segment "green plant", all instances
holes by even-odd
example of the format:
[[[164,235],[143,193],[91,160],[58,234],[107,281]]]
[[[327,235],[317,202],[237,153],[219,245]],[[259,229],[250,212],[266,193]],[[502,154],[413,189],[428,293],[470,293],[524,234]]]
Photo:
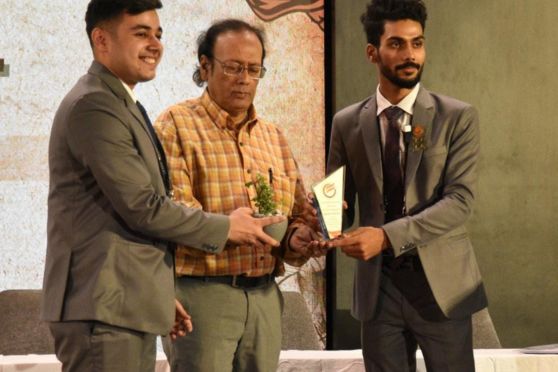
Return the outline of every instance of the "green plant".
[[[253,181],[246,183],[246,187],[254,187],[256,192],[256,196],[252,200],[255,204],[258,209],[258,213],[265,216],[273,215],[277,215],[277,205],[274,199],[274,191],[272,187],[265,179],[261,174],[257,174],[255,181]]]

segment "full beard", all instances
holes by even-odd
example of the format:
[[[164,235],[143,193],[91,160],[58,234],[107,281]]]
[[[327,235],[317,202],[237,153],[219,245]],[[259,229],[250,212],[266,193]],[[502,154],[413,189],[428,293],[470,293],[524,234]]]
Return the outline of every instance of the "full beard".
[[[387,68],[386,66],[382,65],[380,69],[382,75],[386,78],[393,84],[400,88],[407,89],[411,89],[415,87],[420,81],[423,70],[423,66],[416,64],[408,63],[395,67],[396,71],[410,66],[417,67],[418,73],[414,78],[408,79],[401,78]]]

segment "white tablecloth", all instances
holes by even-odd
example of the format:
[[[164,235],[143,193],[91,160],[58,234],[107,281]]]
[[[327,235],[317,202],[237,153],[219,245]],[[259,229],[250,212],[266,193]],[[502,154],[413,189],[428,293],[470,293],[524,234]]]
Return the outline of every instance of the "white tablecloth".
[[[349,350],[345,351],[282,351],[278,371],[283,372],[365,372],[361,350]],[[558,355],[536,355],[520,353],[518,349],[479,349],[474,351],[476,372],[558,372]],[[427,372],[422,353],[417,351],[417,372]]]
[[[0,372],[61,372],[61,363],[57,360],[55,355],[26,355],[6,356],[0,355]],[[163,352],[157,354],[157,358],[155,372],[170,372],[170,369]]]
[[[278,372],[364,372],[364,367],[360,350],[335,351],[300,351],[290,350],[281,352]],[[516,349],[480,349],[475,351],[475,360],[476,372],[558,372],[558,355],[540,355],[522,354]],[[61,367],[54,355],[0,356],[0,372],[61,372]],[[158,353],[157,357],[156,372],[169,372],[169,368],[163,353]],[[419,350],[417,354],[417,364],[418,372],[426,372],[422,355]]]

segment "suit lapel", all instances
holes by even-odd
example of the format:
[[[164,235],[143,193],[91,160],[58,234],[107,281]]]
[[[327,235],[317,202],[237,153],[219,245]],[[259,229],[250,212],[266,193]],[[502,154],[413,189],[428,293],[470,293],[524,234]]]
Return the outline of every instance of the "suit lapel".
[[[129,99],[126,99],[126,104],[128,109],[135,118],[141,125],[144,130],[148,136],[152,141],[153,143],[153,140],[150,133],[148,129],[142,114],[140,113],[139,109],[136,104],[132,102],[131,98],[127,98]],[[156,146],[155,142],[153,145]]]
[[[434,114],[434,103],[430,95],[427,90],[420,88],[414,107],[412,122],[413,129],[417,126],[421,126],[425,129],[424,136],[426,140],[426,144],[428,147],[428,140],[431,130]],[[413,149],[413,142],[412,138],[408,145],[407,152],[407,157],[405,173],[405,190],[406,190],[416,174],[424,149]]]
[[[373,178],[376,183],[379,191],[383,189],[382,159],[380,134],[379,129],[376,112],[377,108],[375,95],[372,95],[359,114],[359,126],[362,134],[365,150]]]
[[[170,190],[170,181],[168,177],[168,172],[165,155],[156,137],[153,136],[147,126],[148,125],[145,120],[138,107],[124,87],[122,82],[105,67],[101,64],[95,61],[94,60],[88,72],[99,77],[115,95],[117,97],[122,100],[124,105],[131,114],[136,120],[145,133],[152,145],[156,156],[155,159],[158,163],[158,167],[161,175],[161,179],[166,190]]]
[[[138,108],[122,84],[123,83],[105,67],[98,62],[94,61],[90,67],[89,72],[98,76],[118,98],[123,100],[124,104],[141,126],[146,133],[147,136],[153,141],[143,117]]]

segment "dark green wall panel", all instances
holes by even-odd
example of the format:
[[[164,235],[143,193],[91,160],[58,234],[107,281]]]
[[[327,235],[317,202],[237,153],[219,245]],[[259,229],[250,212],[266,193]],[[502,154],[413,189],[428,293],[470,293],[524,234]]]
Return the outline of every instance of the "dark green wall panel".
[[[558,127],[558,38],[557,34],[558,4],[550,0],[447,0],[441,1],[427,0],[429,15],[426,28],[427,46],[427,63],[422,82],[428,89],[472,103],[480,112],[482,150],[476,208],[469,226],[489,296],[491,314],[504,348],[558,342],[558,230],[557,226],[558,214]],[[364,54],[365,40],[359,19],[367,0],[335,1],[335,110],[362,99],[375,90],[375,68],[367,62]],[[349,259],[339,258],[338,263],[337,307],[341,310],[349,309],[353,265]]]

